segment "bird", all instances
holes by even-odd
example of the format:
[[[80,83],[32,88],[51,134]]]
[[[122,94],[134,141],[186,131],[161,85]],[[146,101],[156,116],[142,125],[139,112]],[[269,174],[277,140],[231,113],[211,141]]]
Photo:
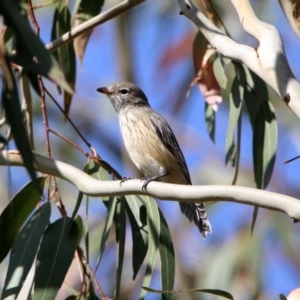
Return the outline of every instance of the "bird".
[[[171,128],[162,115],[152,109],[145,94],[138,86],[133,83],[122,81],[108,86],[98,88],[97,91],[107,95],[111,102],[118,116],[120,128],[126,149],[131,159],[137,168],[145,175],[143,188],[144,190],[151,181],[158,181],[175,184],[192,185],[190,176],[186,161],[175,136]],[[203,237],[206,238],[207,234],[212,232],[212,228],[207,216],[204,203],[197,203],[179,202],[181,211],[190,221],[195,223]],[[122,182],[130,178],[124,177]]]

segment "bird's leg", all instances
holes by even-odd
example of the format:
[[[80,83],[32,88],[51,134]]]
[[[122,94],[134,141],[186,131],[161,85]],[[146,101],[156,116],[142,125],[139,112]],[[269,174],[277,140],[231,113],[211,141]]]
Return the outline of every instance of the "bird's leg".
[[[142,190],[145,191],[146,191],[147,185],[152,181],[156,181],[161,178],[166,176],[170,174],[168,172],[164,173],[164,174],[152,177],[148,178],[150,177],[145,177],[140,180],[142,181],[144,180],[145,181],[142,187]]]

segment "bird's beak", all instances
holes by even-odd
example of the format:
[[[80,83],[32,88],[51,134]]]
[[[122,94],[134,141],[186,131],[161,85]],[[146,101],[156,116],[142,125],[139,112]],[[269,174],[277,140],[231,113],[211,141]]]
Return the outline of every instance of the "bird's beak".
[[[97,89],[98,92],[103,93],[107,95],[110,95],[114,93],[106,87],[101,87]]]

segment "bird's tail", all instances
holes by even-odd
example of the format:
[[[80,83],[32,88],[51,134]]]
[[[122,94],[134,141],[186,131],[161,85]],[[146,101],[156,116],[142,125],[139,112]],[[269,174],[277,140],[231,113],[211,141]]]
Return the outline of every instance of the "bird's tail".
[[[207,233],[212,233],[212,228],[210,223],[207,217],[205,209],[205,204],[203,203],[191,203],[181,202],[179,203],[181,211],[191,222],[194,221],[194,222],[198,228],[203,237],[206,238]]]

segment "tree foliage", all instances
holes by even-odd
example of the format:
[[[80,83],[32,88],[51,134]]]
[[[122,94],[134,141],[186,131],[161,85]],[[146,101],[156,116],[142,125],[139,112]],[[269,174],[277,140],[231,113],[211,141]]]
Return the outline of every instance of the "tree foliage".
[[[76,56],[84,68],[85,60],[90,54],[87,47],[95,43],[92,33],[95,27],[113,19],[118,30],[111,37],[117,45],[122,79],[134,80],[134,72],[128,70],[128,65],[135,65],[134,47],[137,43],[132,28],[142,21],[138,16],[151,14],[151,5],[146,6],[146,14],[138,1],[126,0],[101,13],[104,5],[111,5],[110,1],[88,0],[30,1],[0,0],[0,13],[3,18],[3,27],[0,39],[0,55],[2,83],[2,114],[0,138],[1,150],[15,148],[8,154],[20,153],[31,181],[13,196],[0,214],[0,259],[2,266],[3,285],[1,299],[15,298],[53,299],[60,296],[69,299],[125,299],[159,297],[163,299],[179,299],[182,292],[190,299],[212,295],[230,299],[270,299],[263,284],[266,257],[263,253],[265,238],[273,234],[282,241],[281,252],[287,254],[286,261],[299,263],[295,227],[272,211],[264,212],[262,221],[258,217],[259,205],[253,205],[250,224],[241,218],[234,228],[234,235],[222,237],[215,229],[209,246],[198,245],[186,224],[180,225],[169,223],[163,208],[148,194],[100,197],[106,212],[96,219],[89,215],[96,208],[92,198],[84,194],[80,186],[76,186],[74,191],[66,191],[62,182],[50,172],[41,177],[37,175],[37,163],[34,152],[51,158],[56,156],[100,181],[121,180],[122,176],[113,165],[120,163],[121,151],[114,134],[99,132],[91,117],[84,118],[85,111],[93,111],[83,101],[79,106],[74,99],[78,90],[84,89]],[[237,11],[245,29],[259,41],[258,45],[245,46],[234,42],[223,19],[226,15],[224,7],[212,1],[194,1],[198,8],[190,0],[179,1],[163,8],[166,15],[174,10],[181,11],[175,16],[197,25],[197,32],[193,29],[183,33],[176,44],[169,44],[159,58],[158,76],[177,76],[171,69],[184,59],[189,59],[188,72],[179,78],[180,86],[169,94],[169,113],[187,112],[187,96],[192,94],[196,85],[202,96],[196,95],[204,102],[204,113],[200,116],[207,132],[207,139],[218,145],[218,123],[225,115],[228,122],[224,135],[224,163],[231,171],[226,174],[226,183],[236,185],[241,182],[265,191],[271,184],[279,148],[280,130],[277,115],[283,111],[272,98],[281,99],[299,117],[299,86],[290,69],[276,27],[257,21],[249,1],[231,1]],[[192,250],[200,265],[189,269],[179,252],[182,247],[187,254]],[[251,149],[252,167],[243,170],[243,142]],[[90,140],[94,140],[96,132],[102,148],[109,149],[108,160],[98,153]],[[278,2],[297,34],[299,30],[284,0]],[[41,25],[49,28],[51,42],[45,45],[40,36]],[[36,17],[40,9],[52,14],[51,25]],[[14,176],[8,176],[9,184],[17,180],[12,161],[5,161]],[[225,228],[231,215],[228,210],[222,216]],[[99,54],[91,58],[98,61],[107,59]],[[251,25],[261,32],[260,36],[252,31]],[[208,210],[213,214],[216,204],[212,204]],[[108,70],[98,70],[104,78]],[[78,200],[68,200],[75,192]],[[266,27],[271,31],[269,36],[264,35]],[[53,140],[49,135],[59,137],[59,142]],[[106,112],[100,111],[101,117],[105,118]],[[243,129],[246,121],[250,130]],[[277,294],[277,298],[285,299],[284,295]],[[3,154],[0,160],[5,167]],[[199,259],[199,249],[204,253]],[[277,44],[272,48],[274,38]],[[106,49],[111,52],[117,49]]]

